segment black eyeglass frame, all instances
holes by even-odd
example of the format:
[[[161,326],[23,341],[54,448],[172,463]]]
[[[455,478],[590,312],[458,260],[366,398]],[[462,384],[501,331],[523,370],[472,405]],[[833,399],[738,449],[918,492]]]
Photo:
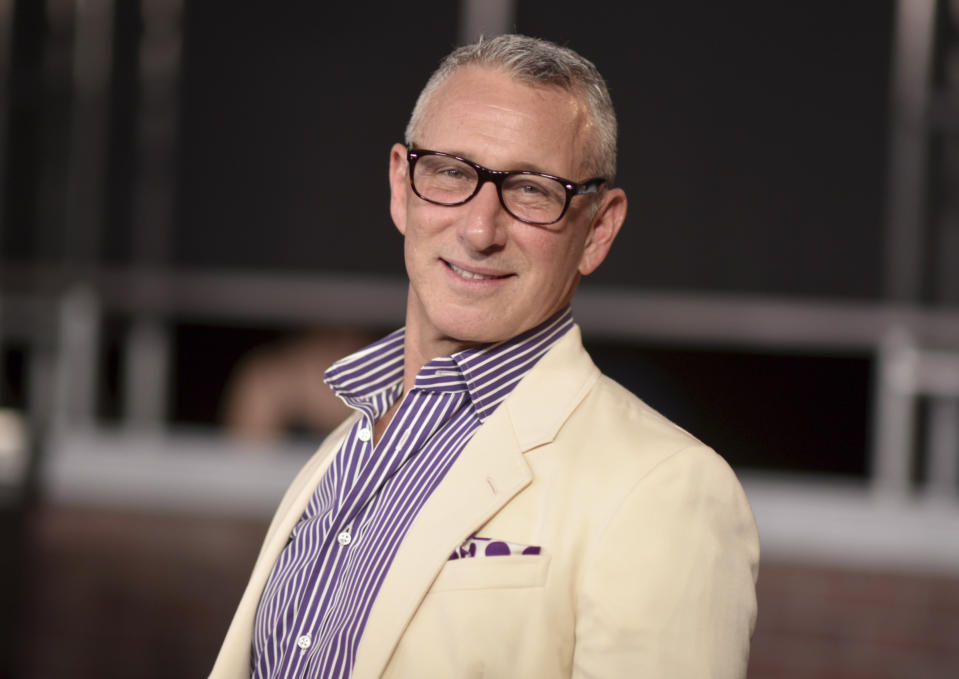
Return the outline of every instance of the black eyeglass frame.
[[[595,177],[579,183],[560,177],[546,173],[518,170],[512,171],[492,170],[461,156],[437,151],[408,147],[407,159],[409,166],[409,179],[412,190],[418,197],[432,204],[451,207],[462,205],[468,202],[477,195],[485,183],[492,182],[496,188],[500,203],[509,215],[520,221],[531,225],[546,226],[559,222],[565,215],[574,196],[597,193],[607,180],[602,177]],[[477,183],[472,193],[462,200],[450,203],[433,200],[422,195],[417,189],[413,180],[415,164],[420,157],[429,155],[447,157],[457,160],[470,166],[477,172]],[[517,216],[507,206],[502,194],[502,184],[507,178],[518,175],[535,176],[557,181],[565,188],[565,202],[560,214],[556,219],[546,222],[534,221]]]

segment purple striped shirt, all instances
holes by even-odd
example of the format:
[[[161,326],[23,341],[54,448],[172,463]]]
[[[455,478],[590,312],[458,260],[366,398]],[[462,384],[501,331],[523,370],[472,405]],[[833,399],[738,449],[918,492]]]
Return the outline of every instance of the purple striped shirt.
[[[257,679],[302,677],[349,678],[356,652],[371,607],[399,545],[419,511],[471,437],[539,359],[574,324],[569,306],[552,318],[506,342],[470,348],[450,356],[433,359],[423,367],[380,440],[372,446],[373,425],[403,393],[403,328],[332,365],[324,378],[338,396],[362,415],[348,434],[277,561],[262,594],[255,620],[251,675]]]

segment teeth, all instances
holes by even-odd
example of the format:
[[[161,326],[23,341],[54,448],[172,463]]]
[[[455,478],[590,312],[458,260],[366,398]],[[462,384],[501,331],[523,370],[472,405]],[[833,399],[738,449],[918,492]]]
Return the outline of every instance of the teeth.
[[[467,271],[449,262],[449,265],[453,271],[462,277],[467,279],[478,280],[484,280],[496,278],[498,276],[489,276]]]

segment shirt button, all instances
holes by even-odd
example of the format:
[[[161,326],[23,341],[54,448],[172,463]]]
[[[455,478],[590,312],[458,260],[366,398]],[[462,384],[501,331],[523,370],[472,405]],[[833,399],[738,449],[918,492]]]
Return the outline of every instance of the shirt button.
[[[337,535],[337,539],[338,543],[342,546],[346,546],[350,544],[352,538],[351,534],[347,531],[343,531]]]
[[[297,646],[301,649],[306,650],[311,646],[312,640],[310,634],[304,634],[299,636],[296,642]]]
[[[359,440],[363,442],[367,442],[371,439],[372,435],[371,431],[368,427],[364,427],[359,429],[357,433]]]

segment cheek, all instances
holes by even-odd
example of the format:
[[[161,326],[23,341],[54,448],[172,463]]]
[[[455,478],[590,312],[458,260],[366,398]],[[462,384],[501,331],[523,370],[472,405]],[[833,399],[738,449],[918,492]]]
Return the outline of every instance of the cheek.
[[[568,294],[570,288],[576,285],[578,270],[583,251],[583,247],[578,238],[566,238],[559,242],[554,242],[539,251],[536,260],[542,292],[551,296]]]
[[[434,206],[426,206],[426,209],[418,208],[412,208],[407,213],[406,230],[404,236],[404,246],[405,256],[408,268],[411,263],[424,262],[438,256],[442,249],[440,244],[450,231],[449,220],[445,219],[446,215],[429,208]]]
[[[406,214],[407,218],[407,237],[411,236],[421,241],[431,238],[448,228],[454,216],[453,209],[430,205],[419,199],[415,199],[416,202],[411,205]]]
[[[572,234],[560,234],[541,232],[534,238],[528,239],[524,247],[530,260],[534,260],[541,269],[550,272],[553,277],[562,277],[569,271],[577,268],[579,260],[582,256],[583,246],[578,237],[572,237]]]

